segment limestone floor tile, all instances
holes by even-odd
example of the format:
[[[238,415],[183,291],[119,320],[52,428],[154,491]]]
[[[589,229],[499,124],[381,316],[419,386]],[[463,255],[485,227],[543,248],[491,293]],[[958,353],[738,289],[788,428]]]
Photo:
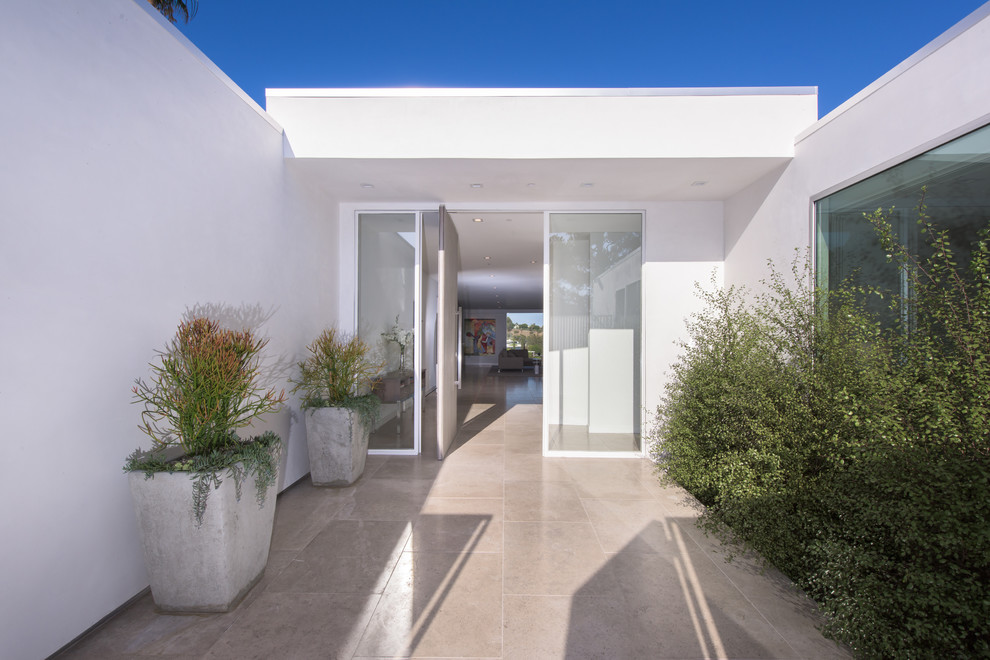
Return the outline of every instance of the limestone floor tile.
[[[627,615],[623,610],[621,601],[614,597],[506,595],[504,601],[503,657],[507,660],[605,658],[634,658],[628,651],[628,641],[624,625]]]
[[[479,445],[472,449],[465,447],[446,458],[429,494],[434,497],[464,497],[501,498],[503,494],[504,459],[501,445]]]
[[[501,499],[476,498],[453,498],[431,497],[426,501],[422,513],[416,520],[406,550],[418,552],[502,552],[503,538],[503,503]]]
[[[540,457],[542,451],[541,438],[537,437],[523,438],[515,438],[507,434],[504,446],[507,457],[511,455],[524,455]]]
[[[506,437],[510,437],[532,439],[536,439],[538,442],[542,440],[542,420],[524,420],[520,421],[512,420],[507,420],[504,426],[504,430]]]
[[[531,425],[524,427],[521,425],[505,432],[505,442],[506,448],[512,447],[518,450],[527,449],[535,449],[539,452],[542,452],[542,432],[539,425]]]
[[[590,523],[562,522],[506,522],[504,524],[505,594],[560,595],[572,595],[581,590],[587,595],[616,595],[616,583]]]
[[[504,444],[504,430],[500,428],[485,427],[479,430],[461,430],[455,438],[455,444],[490,444],[499,445]]]
[[[461,498],[501,498],[503,494],[503,480],[500,468],[493,468],[489,470],[470,470],[441,472],[437,479],[433,484],[430,495],[434,497]]]
[[[67,653],[58,657],[73,658],[96,658],[131,657],[135,655],[152,655],[156,657],[201,657],[232,624],[246,607],[259,597],[297,553],[284,551],[271,551],[264,575],[233,611],[225,613],[195,614],[162,613],[156,610],[150,593],[145,594],[91,635],[81,641]]]
[[[654,495],[641,480],[639,459],[611,459],[607,460],[575,458],[569,460],[564,467],[571,476],[583,497],[594,499],[655,499]]]
[[[373,477],[377,474],[378,470],[386,464],[390,457],[387,455],[378,455],[370,454],[366,458],[365,468],[360,478],[369,478]]]
[[[199,647],[200,653],[205,652],[224,632],[231,624],[236,615],[232,613],[189,615],[163,614],[156,611],[151,594],[147,593],[135,601],[125,610],[62,653],[57,657],[75,660],[126,657],[141,655],[163,656],[170,645],[185,640],[185,647]],[[180,655],[184,652],[180,649],[172,655]]]
[[[582,503],[595,529],[604,552],[617,552],[621,551],[646,553],[669,552],[676,550],[675,540],[671,533],[663,506],[657,500],[605,500],[583,499]]]
[[[714,571],[744,597],[777,632],[786,642],[796,657],[833,658],[844,658],[851,657],[849,650],[823,637],[818,631],[821,619],[814,602],[809,599],[782,574],[772,567],[764,567],[757,558],[736,555],[731,561],[727,561],[724,554],[713,540],[704,538],[699,541],[684,534],[684,543],[688,548],[693,542],[708,559],[712,568],[708,569],[698,562],[699,574],[703,576],[710,570]],[[713,592],[713,597],[720,603],[724,597],[718,592]]]
[[[504,449],[500,443],[469,443],[459,447],[448,455],[443,462],[445,466],[450,466],[447,470],[460,467],[475,467],[499,464],[504,460]]]
[[[362,482],[351,497],[345,500],[336,517],[340,519],[359,520],[410,521],[415,519],[432,486],[432,481],[423,479],[369,479]]]
[[[286,594],[269,592],[254,602],[218,640],[204,657],[210,659],[267,660],[271,658],[316,659],[351,657],[379,597],[353,594]]]
[[[504,429],[504,421],[498,413],[497,403],[475,403],[468,410],[459,411],[459,417],[472,417],[466,421],[462,422],[458,429],[458,433],[470,436],[486,433],[501,433]],[[474,409],[487,407],[487,411],[476,415]]]
[[[376,480],[385,479],[391,480],[398,479],[435,479],[443,463],[435,459],[421,456],[389,456],[384,465],[376,471],[372,478]]]
[[[517,481],[505,481],[505,519],[511,521],[558,521],[585,522],[589,520],[575,487],[571,483],[561,482]]]
[[[567,482],[571,482],[572,478],[561,463],[569,459],[557,458],[545,458],[537,453],[525,453],[507,452],[505,456],[504,469],[505,481],[512,481]]]
[[[213,615],[164,615],[156,612],[147,594],[60,657],[105,659],[142,657],[211,658],[618,658],[826,658],[850,656],[815,630],[821,620],[813,605],[773,569],[762,575],[760,566],[743,556],[726,563],[718,544],[694,526],[701,507],[683,489],[661,483],[648,459],[542,458],[541,381],[526,374],[468,373],[459,396],[459,413],[466,422],[445,462],[436,461],[436,442],[425,441],[422,457],[369,456],[365,474],[355,485],[340,489],[314,488],[306,476],[279,495],[272,549],[264,577],[233,612]]]
[[[276,550],[300,550],[306,546],[327,523],[334,518],[346,502],[353,489],[347,492],[336,489],[314,487],[307,476],[290,487],[277,498],[271,547]]]
[[[356,651],[356,656],[389,657],[501,657],[502,599],[502,558],[500,554],[407,553],[403,554]]]
[[[317,593],[381,593],[409,536],[411,524],[404,521],[357,521],[342,520],[331,522],[271,583],[267,590],[274,592]]]
[[[705,559],[700,552],[692,556],[630,553],[621,552],[610,556],[609,562],[619,583],[626,610],[631,616],[627,623],[628,635],[636,640],[637,650],[643,657],[668,658],[723,657],[736,658],[798,658],[793,650],[750,602],[729,583],[703,566]]]

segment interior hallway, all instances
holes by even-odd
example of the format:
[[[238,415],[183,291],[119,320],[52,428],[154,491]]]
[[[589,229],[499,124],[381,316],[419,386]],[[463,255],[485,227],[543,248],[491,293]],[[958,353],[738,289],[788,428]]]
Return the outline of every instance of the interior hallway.
[[[828,658],[849,656],[819,634],[812,603],[788,587],[786,579],[772,571],[763,576],[753,562],[738,558],[728,565],[693,523],[696,514],[683,490],[660,486],[648,461],[636,459],[549,459],[541,456],[541,379],[530,372],[467,371],[459,402],[462,430],[446,461],[436,462],[434,446],[419,457],[369,456],[365,474],[354,486],[342,489],[314,489],[307,476],[279,496],[270,558],[264,578],[232,613],[207,615],[156,614],[150,594],[145,594],[94,633],[58,657],[99,659],[150,656],[178,658],[359,658],[401,657],[544,658]]]

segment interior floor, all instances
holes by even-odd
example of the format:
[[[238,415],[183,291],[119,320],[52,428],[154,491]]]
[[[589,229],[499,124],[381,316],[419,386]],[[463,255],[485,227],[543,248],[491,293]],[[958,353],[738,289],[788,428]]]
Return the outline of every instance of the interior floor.
[[[744,556],[726,563],[714,542],[696,528],[697,504],[681,489],[660,484],[648,460],[632,458],[546,458],[541,455],[542,381],[531,373],[468,370],[459,398],[460,432],[446,460],[437,462],[434,443],[425,443],[423,456],[369,456],[365,473],[352,487],[316,488],[305,477],[278,496],[271,551],[265,575],[234,611],[225,614],[173,615],[158,613],[146,592],[59,658],[379,658],[383,657],[536,658],[828,658],[850,656],[820,634],[814,606],[781,575]]]

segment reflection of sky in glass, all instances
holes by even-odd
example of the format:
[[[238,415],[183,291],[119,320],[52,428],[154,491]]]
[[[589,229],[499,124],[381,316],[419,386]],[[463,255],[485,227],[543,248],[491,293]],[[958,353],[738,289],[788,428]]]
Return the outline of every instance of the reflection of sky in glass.
[[[506,316],[516,324],[525,324],[530,325],[534,323],[541,327],[543,326],[543,313],[521,313],[511,312]]]

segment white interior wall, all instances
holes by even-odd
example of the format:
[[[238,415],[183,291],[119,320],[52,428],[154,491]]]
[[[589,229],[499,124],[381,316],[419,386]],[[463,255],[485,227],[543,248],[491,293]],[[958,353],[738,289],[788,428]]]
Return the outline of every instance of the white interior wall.
[[[726,283],[755,286],[767,274],[766,259],[771,258],[779,265],[788,265],[796,248],[807,248],[811,239],[812,201],[990,122],[990,85],[985,84],[990,66],[990,3],[985,5],[797,137],[794,160],[784,169],[760,181],[726,202]]]
[[[126,454],[150,441],[137,430],[139,408],[131,403],[130,386],[172,334],[185,309],[197,303],[258,304],[275,312],[265,329],[270,338],[269,354],[291,365],[319,326],[335,319],[337,293],[326,250],[336,251],[336,223],[323,215],[323,200],[300,187],[283,163],[281,129],[143,1],[112,0],[96,3],[50,0],[9,5],[0,24],[0,82],[6,100],[0,106],[0,139],[4,155],[0,180],[0,280],[3,289],[0,335],[0,417],[6,422],[0,452],[7,474],[0,487],[6,504],[2,512],[4,584],[0,594],[0,657],[14,659],[47,657],[148,585],[123,464]],[[290,441],[284,481],[290,484],[308,471],[304,438],[287,409],[267,422]]]

